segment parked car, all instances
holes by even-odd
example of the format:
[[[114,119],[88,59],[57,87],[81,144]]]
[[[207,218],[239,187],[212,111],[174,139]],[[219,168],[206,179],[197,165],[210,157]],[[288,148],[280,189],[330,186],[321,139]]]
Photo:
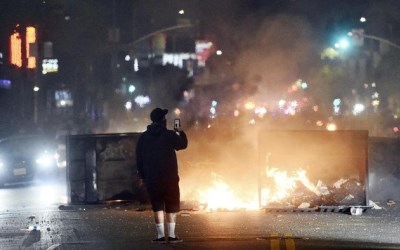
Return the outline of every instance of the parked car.
[[[45,136],[33,135],[16,136],[5,138],[0,140],[0,186],[4,186],[4,184],[11,183],[31,181],[37,178],[43,178],[53,177],[58,174],[58,162],[59,156],[57,152],[57,144],[55,140]]]

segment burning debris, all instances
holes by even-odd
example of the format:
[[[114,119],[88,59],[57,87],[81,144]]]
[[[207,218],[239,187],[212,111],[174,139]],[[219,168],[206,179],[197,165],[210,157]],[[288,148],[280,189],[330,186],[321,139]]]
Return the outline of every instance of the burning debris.
[[[364,185],[356,179],[341,179],[328,185],[323,180],[318,180],[316,186],[307,176],[306,171],[302,169],[295,171],[290,175],[285,171],[274,168],[266,169],[266,177],[261,180],[267,186],[261,189],[260,199],[259,201],[256,192],[245,197],[232,187],[225,182],[222,177],[214,173],[212,182],[203,188],[197,188],[197,196],[195,201],[187,201],[182,203],[182,210],[201,211],[229,211],[256,210],[262,207],[272,208],[313,209],[322,206],[357,206],[364,205],[365,201],[365,192]]]
[[[306,171],[301,169],[294,172],[293,176],[288,176],[287,171],[280,171],[276,168],[266,169],[266,177],[265,183],[268,183],[268,186],[274,188],[265,188],[262,190],[264,199],[262,205],[266,207],[280,207],[309,208],[313,208],[320,205],[325,206],[356,205],[363,205],[365,198],[365,189],[361,182],[355,179],[341,179],[330,185],[326,185],[323,181],[319,180],[315,186],[307,177]]]

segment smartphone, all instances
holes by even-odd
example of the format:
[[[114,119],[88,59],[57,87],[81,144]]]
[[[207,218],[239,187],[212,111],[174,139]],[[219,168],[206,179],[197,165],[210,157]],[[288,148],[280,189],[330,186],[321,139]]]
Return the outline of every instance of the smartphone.
[[[180,119],[174,119],[174,129],[179,129],[181,126]]]

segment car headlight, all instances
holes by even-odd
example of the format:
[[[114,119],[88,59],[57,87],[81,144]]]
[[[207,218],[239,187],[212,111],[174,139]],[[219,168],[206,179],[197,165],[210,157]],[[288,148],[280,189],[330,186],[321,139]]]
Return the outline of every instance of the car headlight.
[[[36,160],[36,162],[39,166],[44,167],[52,167],[50,166],[55,165],[55,156],[52,155],[46,151],[44,153],[39,156]]]

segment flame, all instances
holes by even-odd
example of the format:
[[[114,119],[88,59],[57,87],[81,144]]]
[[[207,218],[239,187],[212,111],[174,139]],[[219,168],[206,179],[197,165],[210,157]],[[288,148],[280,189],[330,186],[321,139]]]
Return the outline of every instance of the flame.
[[[222,178],[222,177],[214,173],[212,173],[213,178],[212,185],[204,191],[199,189],[197,191],[200,197],[200,203],[205,204],[207,211],[224,210],[228,210],[230,211],[243,209],[250,210],[254,210],[259,208],[257,194],[254,194],[254,198],[248,201],[238,198],[239,195],[233,191],[230,187]]]
[[[308,179],[306,171],[302,168],[292,172],[290,176],[287,171],[279,169],[275,167],[268,168],[265,171],[265,175],[268,179],[268,187],[263,188],[260,190],[261,204],[259,204],[258,193],[256,189],[245,197],[241,196],[244,190],[248,192],[248,189],[238,189],[242,191],[241,193],[236,192],[224,181],[222,177],[212,172],[212,181],[210,186],[204,189],[196,189],[199,196],[199,202],[203,204],[203,208],[208,211],[225,210],[231,211],[236,210],[255,210],[260,208],[260,205],[265,206],[270,203],[281,202],[291,196],[298,186],[298,183],[302,183],[309,190],[319,196],[322,195],[320,190]]]
[[[295,171],[293,176],[288,175],[287,171],[283,170],[279,170],[278,168],[273,167],[271,168],[267,168],[265,173],[268,178],[272,179],[272,184],[273,188],[263,188],[261,191],[261,197],[263,197],[262,204],[265,205],[272,202],[278,202],[288,198],[297,187],[297,183],[300,182],[307,188],[314,193],[320,197],[321,193],[318,189],[308,178],[304,169],[300,169]]]

